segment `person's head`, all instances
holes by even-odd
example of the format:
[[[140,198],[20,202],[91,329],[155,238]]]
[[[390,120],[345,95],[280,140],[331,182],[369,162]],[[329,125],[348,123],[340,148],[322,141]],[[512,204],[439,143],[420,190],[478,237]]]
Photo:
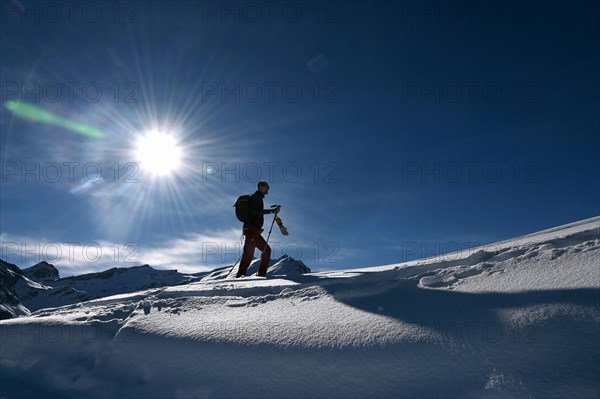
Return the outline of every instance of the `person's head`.
[[[265,181],[260,181],[257,186],[259,193],[260,191],[263,195],[267,195],[269,191],[269,184]]]

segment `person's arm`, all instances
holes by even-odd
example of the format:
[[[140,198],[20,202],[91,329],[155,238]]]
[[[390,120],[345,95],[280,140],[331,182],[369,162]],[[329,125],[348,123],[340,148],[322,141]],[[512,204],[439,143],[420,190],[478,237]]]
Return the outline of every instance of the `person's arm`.
[[[281,207],[279,206],[277,206],[277,207],[269,209],[264,209],[263,214],[267,214],[278,213]]]

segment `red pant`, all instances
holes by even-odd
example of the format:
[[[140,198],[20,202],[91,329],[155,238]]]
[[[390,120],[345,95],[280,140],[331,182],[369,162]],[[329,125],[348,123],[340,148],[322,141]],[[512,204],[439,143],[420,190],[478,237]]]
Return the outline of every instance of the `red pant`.
[[[259,276],[265,276],[269,265],[271,250],[257,228],[253,226],[250,226],[242,231],[245,237],[245,241],[243,250],[243,254],[237,275],[239,277],[245,274],[252,260],[256,248],[262,251],[261,262],[258,273]]]

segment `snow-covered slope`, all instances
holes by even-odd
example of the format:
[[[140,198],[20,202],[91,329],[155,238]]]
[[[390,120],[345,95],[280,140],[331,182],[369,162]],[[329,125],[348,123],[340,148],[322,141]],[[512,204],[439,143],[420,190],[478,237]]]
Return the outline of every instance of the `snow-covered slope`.
[[[535,397],[600,397],[600,273],[600,218],[595,218],[470,251],[402,264],[334,272],[280,275],[269,278],[222,279],[226,269],[199,282],[108,297],[58,308],[41,310],[29,316],[0,322],[2,341],[0,363],[2,395],[8,398],[49,396],[104,398],[115,397],[176,398],[227,397],[293,398],[320,397],[336,398],[391,397]]]
[[[127,268],[112,268],[102,272],[60,278],[58,271],[53,265],[46,262],[41,262],[29,268],[21,270],[16,266],[0,260],[0,319],[13,317],[44,308],[61,306],[113,295],[133,292],[146,289],[179,284],[200,279],[198,277],[179,273],[175,270],[158,270],[146,265]]]
[[[87,292],[91,297],[96,298],[112,295],[131,292],[146,289],[178,284],[186,281],[190,279],[176,270],[158,270],[153,268],[148,265],[144,265],[127,268],[112,268],[102,272],[68,277],[63,278],[54,285],[56,287],[69,287],[79,291]]]
[[[21,270],[15,265],[4,261],[0,259],[0,320],[15,317],[21,315],[26,315],[30,313],[28,309],[22,304],[17,292],[16,286],[21,277]]]

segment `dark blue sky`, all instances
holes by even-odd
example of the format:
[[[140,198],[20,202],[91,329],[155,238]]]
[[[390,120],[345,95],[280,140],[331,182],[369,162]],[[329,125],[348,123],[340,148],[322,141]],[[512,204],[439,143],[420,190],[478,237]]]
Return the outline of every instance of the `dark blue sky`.
[[[287,252],[317,271],[394,263],[513,237],[600,214],[600,140],[599,129],[600,59],[599,5],[593,1],[503,2],[193,2],[85,2],[81,3],[2,1],[1,56],[2,104],[18,100],[103,131],[102,138],[91,138],[59,126],[17,117],[2,106],[1,115],[2,170],[1,225],[4,258],[25,267],[46,256],[66,274],[133,264],[124,262],[124,255],[154,266],[193,271],[237,260],[234,246],[241,232],[231,206],[238,195],[253,192],[259,178],[271,181],[271,192],[265,204],[283,203],[282,219],[292,234],[286,237],[273,233],[274,257]],[[176,137],[183,155],[181,166],[170,175],[154,177],[126,162],[135,162],[135,141],[152,127]],[[97,245],[102,249],[102,257],[76,255]],[[94,169],[82,170],[91,163],[102,170],[102,181],[95,181]],[[123,176],[133,171],[138,182],[124,182]],[[73,260],[68,259],[68,242],[73,242]],[[62,177],[53,180],[57,164]]]

